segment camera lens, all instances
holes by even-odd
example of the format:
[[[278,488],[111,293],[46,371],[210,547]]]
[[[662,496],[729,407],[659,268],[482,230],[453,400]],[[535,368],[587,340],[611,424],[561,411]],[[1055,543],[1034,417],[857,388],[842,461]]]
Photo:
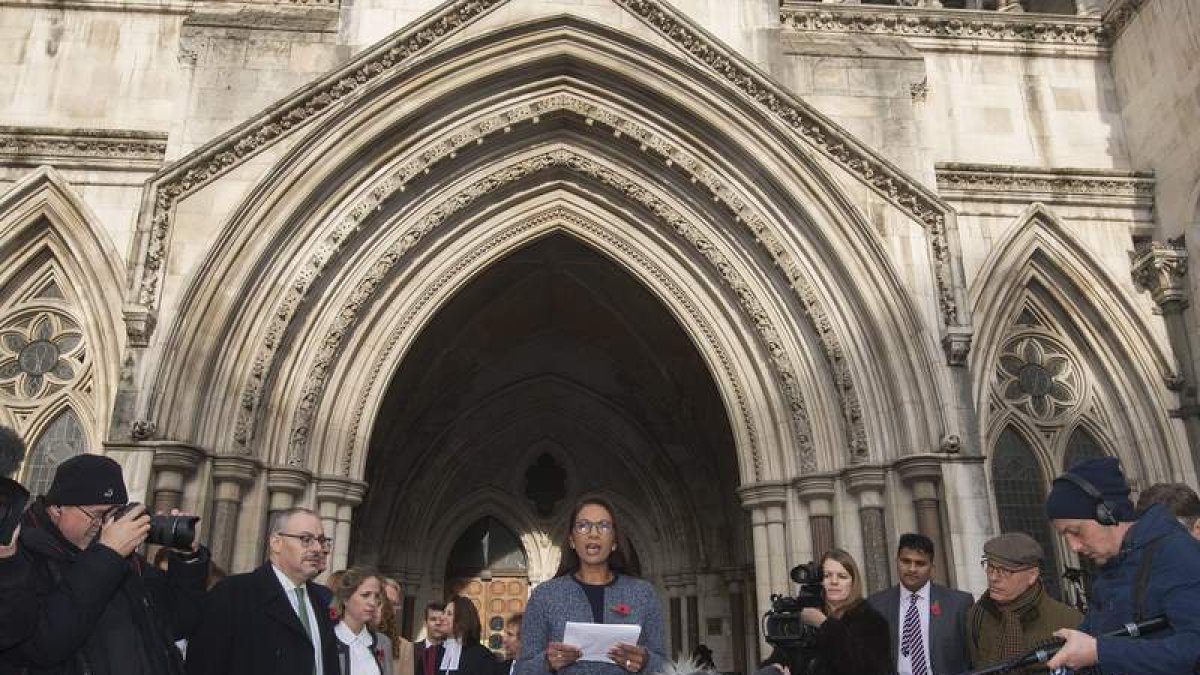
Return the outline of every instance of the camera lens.
[[[195,537],[195,525],[200,518],[193,516],[181,516],[155,515],[150,518],[150,529],[146,542],[153,544],[178,549],[190,549]]]

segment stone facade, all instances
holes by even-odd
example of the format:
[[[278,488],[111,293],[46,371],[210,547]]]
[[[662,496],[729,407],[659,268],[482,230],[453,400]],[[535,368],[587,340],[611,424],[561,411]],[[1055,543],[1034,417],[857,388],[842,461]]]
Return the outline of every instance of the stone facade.
[[[859,558],[871,589],[892,584],[891,551],[901,531],[923,531],[939,542],[938,577],[978,593],[980,544],[1001,528],[1023,526],[1002,487],[1018,465],[1042,488],[1068,461],[1099,452],[1118,456],[1136,485],[1196,479],[1200,445],[1200,317],[1190,300],[1200,289],[1187,264],[1200,245],[1199,75],[1192,33],[1200,7],[1158,0],[896,3],[900,6],[757,0],[716,3],[687,0],[371,0],[367,2],[0,2],[0,420],[27,435],[33,450],[22,475],[37,486],[69,452],[105,451],[122,461],[138,500],[202,513],[216,560],[240,572],[260,561],[268,513],[300,504],[317,509],[335,542],[331,565],[371,562],[402,579],[417,606],[446,592],[467,525],[492,517],[521,541],[520,573],[534,584],[554,574],[562,514],[579,495],[604,494],[625,514],[629,549],[662,592],[676,650],[708,643],[723,670],[746,670],[759,643],[755,622],[772,594],[789,591],[788,569],[837,544]],[[1059,564],[1076,559],[1055,543]]]

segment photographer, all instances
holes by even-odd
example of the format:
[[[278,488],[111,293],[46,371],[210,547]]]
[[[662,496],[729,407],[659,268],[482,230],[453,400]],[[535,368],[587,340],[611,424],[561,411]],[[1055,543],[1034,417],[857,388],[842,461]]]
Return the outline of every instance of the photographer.
[[[3,654],[4,665],[29,673],[109,675],[180,675],[184,670],[173,640],[188,636],[197,623],[209,565],[207,551],[193,543],[191,551],[173,552],[167,573],[154,569],[134,550],[146,540],[152,525],[141,504],[117,513],[128,501],[120,466],[110,458],[87,454],[70,458],[59,466],[47,495],[36,500],[24,517],[20,539],[20,553],[30,566],[30,585],[37,598],[37,613],[30,636]]]
[[[863,581],[857,564],[850,554],[840,549],[833,549],[822,556],[820,563],[825,605],[820,609],[807,606],[800,611],[800,622],[816,630],[809,644],[789,653],[777,647],[767,661],[787,675],[883,675],[891,672],[889,626],[886,619],[863,599]]]

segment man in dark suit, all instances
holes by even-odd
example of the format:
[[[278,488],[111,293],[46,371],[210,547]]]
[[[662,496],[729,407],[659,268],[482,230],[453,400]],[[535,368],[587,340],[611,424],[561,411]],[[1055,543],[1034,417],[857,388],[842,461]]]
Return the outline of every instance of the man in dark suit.
[[[340,675],[333,624],[328,608],[319,602],[314,581],[324,563],[325,549],[330,541],[324,536],[322,521],[313,511],[302,508],[294,508],[273,515],[269,528],[269,561],[253,572],[227,577],[210,592],[205,602],[202,625],[188,644],[187,675]]]
[[[414,653],[414,675],[436,675],[444,653],[443,642],[447,635],[447,627],[445,623],[444,614],[445,604],[432,602],[425,607],[425,627],[426,637],[415,644]]]
[[[929,538],[919,534],[905,534],[900,537],[897,558],[899,585],[873,594],[867,601],[888,620],[890,628],[892,661],[899,675],[952,675],[968,671],[969,664],[965,633],[967,612],[974,600],[970,594],[930,582],[934,568],[934,544]]]

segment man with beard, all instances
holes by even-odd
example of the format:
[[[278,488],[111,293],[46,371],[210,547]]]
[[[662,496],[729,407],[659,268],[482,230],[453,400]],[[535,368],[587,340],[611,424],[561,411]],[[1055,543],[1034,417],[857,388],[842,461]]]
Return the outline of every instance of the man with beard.
[[[1200,671],[1200,546],[1162,504],[1153,505],[1137,516],[1129,497],[1130,488],[1115,457],[1081,461],[1055,480],[1046,502],[1047,515],[1073,552],[1091,559],[1098,566],[1089,611],[1078,630],[1064,629],[1055,632],[1066,643],[1047,664],[1049,668],[1067,667],[1076,670],[1096,665],[1102,673],[1137,673],[1141,675],[1170,675]],[[1143,621],[1162,615],[1169,626],[1140,638],[1104,636],[1133,622]]]
[[[1000,661],[1016,658],[1047,642],[1059,628],[1077,626],[1083,616],[1073,608],[1052,598],[1045,591],[1040,579],[1040,564],[1044,555],[1042,547],[1029,535],[1017,532],[1000,535],[985,543],[983,564],[988,582],[988,589],[968,613],[967,640],[973,668],[981,668]],[[1045,668],[1040,666],[1031,670],[1044,672]]]
[[[7,666],[31,675],[39,673],[105,675],[180,675],[184,668],[173,641],[186,637],[196,625],[209,567],[207,550],[194,544],[190,552],[171,552],[168,572],[158,571],[135,551],[148,537],[150,519],[139,504],[118,517],[114,511],[128,502],[120,465],[108,457],[86,454],[69,458],[58,467],[47,494],[37,499],[23,517],[19,553],[29,559],[32,592],[37,596],[37,615],[30,635],[0,658]]]
[[[190,641],[187,662],[187,675],[339,675],[336,639],[328,607],[320,605],[313,580],[320,572],[330,540],[324,536],[322,521],[313,511],[303,508],[294,508],[273,514],[269,527],[268,561],[255,571],[228,577],[211,590],[204,605],[202,625]]]

